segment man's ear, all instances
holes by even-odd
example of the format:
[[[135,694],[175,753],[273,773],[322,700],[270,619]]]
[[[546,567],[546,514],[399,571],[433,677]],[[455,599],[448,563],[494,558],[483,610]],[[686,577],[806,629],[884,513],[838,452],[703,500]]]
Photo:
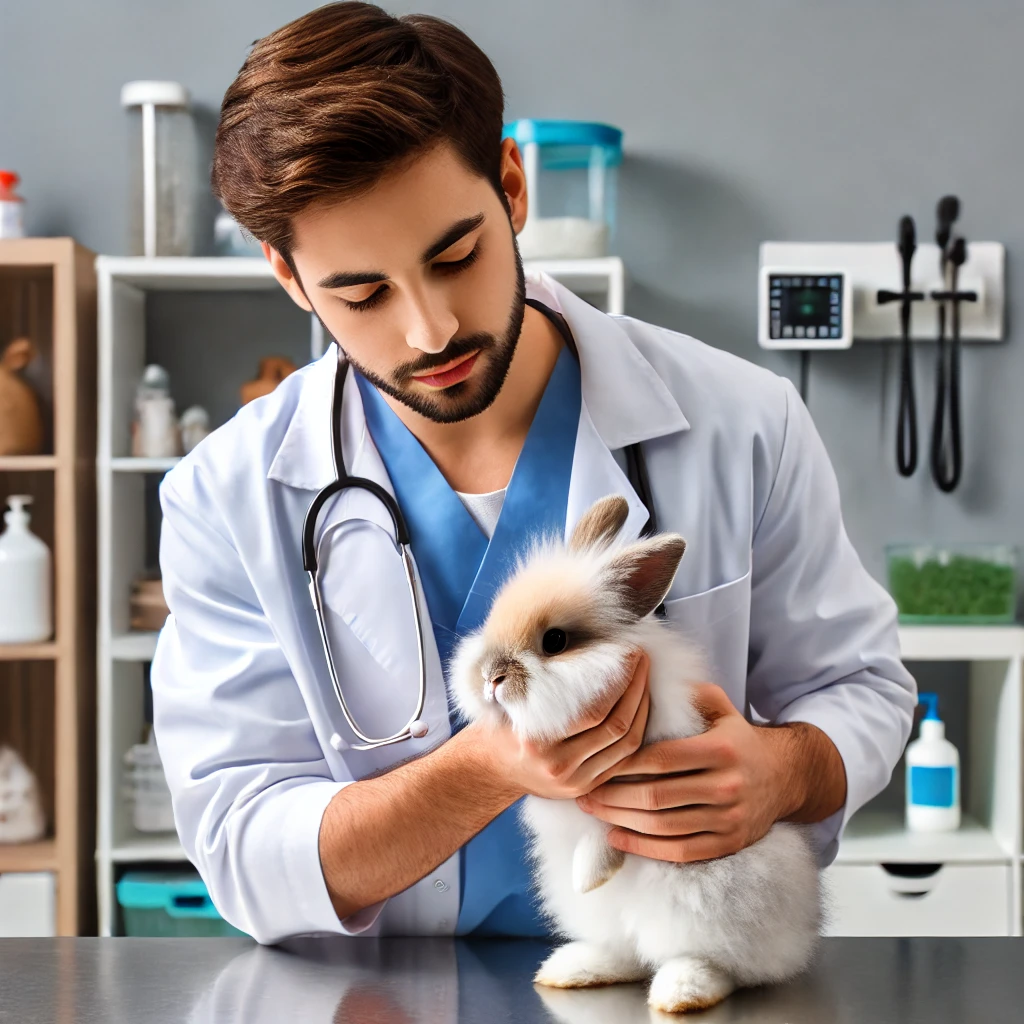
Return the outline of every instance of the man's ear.
[[[606,583],[618,591],[628,612],[639,619],[653,612],[663,601],[671,586],[686,546],[682,537],[676,534],[663,534],[629,546],[611,558],[604,571]]]
[[[313,307],[306,296],[300,281],[285,258],[275,249],[266,242],[260,242],[263,252],[270,265],[275,277],[296,304],[307,312],[313,313]]]
[[[500,176],[502,186],[509,209],[510,219],[514,233],[518,235],[526,222],[529,198],[527,192],[526,176],[521,153],[514,139],[507,138],[502,141],[501,151]]]

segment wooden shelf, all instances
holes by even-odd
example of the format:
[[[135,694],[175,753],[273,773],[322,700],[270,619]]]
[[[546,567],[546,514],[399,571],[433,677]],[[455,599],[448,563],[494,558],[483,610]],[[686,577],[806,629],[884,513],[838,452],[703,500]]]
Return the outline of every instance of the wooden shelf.
[[[48,544],[53,555],[52,602],[58,638],[45,643],[0,645],[0,740],[17,750],[38,780],[46,814],[56,837],[39,843],[0,847],[0,871],[50,871],[56,878],[55,932],[63,937],[91,933],[95,926],[95,682],[96,676],[95,559],[97,370],[96,363],[97,297],[94,254],[67,237],[0,240],[0,320],[30,337],[40,356],[38,384],[49,451],[42,455],[0,457],[0,470],[10,486],[33,496],[32,530]]]
[[[0,456],[0,471],[7,472],[51,471],[56,469],[58,465],[57,455],[30,455],[28,456]]]
[[[0,661],[12,661],[23,660],[30,661],[53,660],[57,658],[59,653],[59,647],[55,641],[32,644],[0,644]]]
[[[33,843],[21,844],[0,844],[0,874],[15,872],[55,871],[58,866],[57,847],[54,838]]]

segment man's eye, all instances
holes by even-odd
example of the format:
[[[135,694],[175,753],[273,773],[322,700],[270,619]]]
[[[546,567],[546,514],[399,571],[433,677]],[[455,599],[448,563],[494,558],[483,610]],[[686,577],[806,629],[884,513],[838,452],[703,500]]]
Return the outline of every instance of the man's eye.
[[[378,304],[383,298],[387,290],[386,286],[382,286],[365,299],[357,301],[353,301],[342,298],[341,301],[349,308],[353,310],[360,311],[367,310]]]
[[[466,269],[474,264],[479,257],[480,249],[479,243],[464,258],[452,261],[441,261],[434,264],[433,266],[443,273],[457,273]]]

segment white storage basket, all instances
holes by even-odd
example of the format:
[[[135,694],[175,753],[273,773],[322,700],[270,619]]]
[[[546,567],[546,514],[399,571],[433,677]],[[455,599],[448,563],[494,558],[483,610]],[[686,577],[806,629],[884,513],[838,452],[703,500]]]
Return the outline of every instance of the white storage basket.
[[[170,792],[166,780],[156,745],[151,738],[149,742],[132,746],[124,756],[123,797],[131,806],[132,819],[135,829],[142,832],[175,832]]]

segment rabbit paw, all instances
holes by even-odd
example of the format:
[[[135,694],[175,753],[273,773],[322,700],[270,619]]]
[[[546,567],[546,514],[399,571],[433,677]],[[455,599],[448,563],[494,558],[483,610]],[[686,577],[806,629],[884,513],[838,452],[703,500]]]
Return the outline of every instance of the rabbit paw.
[[[665,962],[653,977],[647,1001],[651,1007],[669,1013],[675,1013],[706,1009],[722,1001],[736,988],[730,977],[718,968],[703,960],[691,957],[678,957]]]
[[[575,892],[582,894],[592,891],[607,882],[623,866],[625,854],[621,851],[609,846],[603,834],[588,833],[579,840],[574,850],[572,870],[573,887]]]
[[[644,980],[650,974],[631,957],[622,954],[609,948],[586,942],[570,942],[554,951],[541,965],[534,979],[536,984],[557,988],[581,988]]]

